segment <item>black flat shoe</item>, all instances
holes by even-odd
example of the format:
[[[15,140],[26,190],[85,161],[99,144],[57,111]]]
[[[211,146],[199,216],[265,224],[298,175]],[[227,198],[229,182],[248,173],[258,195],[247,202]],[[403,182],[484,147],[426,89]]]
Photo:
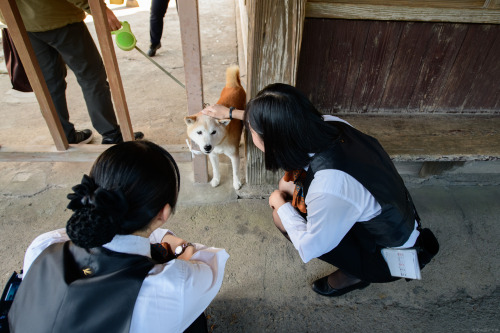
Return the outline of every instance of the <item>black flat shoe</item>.
[[[120,129],[118,129],[111,132],[108,132],[102,135],[102,140],[101,144],[115,144],[122,143],[123,139],[122,134]],[[134,139],[137,140],[144,138],[144,134],[141,132],[134,132]]]
[[[313,282],[312,289],[319,294],[324,296],[335,297],[340,296],[357,289],[363,289],[367,287],[371,283],[364,281],[362,281],[347,287],[339,289],[332,288],[328,283],[328,276],[319,279]]]
[[[151,44],[150,47],[150,49],[148,51],[148,56],[151,57],[155,56],[156,55],[156,51],[161,47],[161,43],[159,43],[155,45]]]

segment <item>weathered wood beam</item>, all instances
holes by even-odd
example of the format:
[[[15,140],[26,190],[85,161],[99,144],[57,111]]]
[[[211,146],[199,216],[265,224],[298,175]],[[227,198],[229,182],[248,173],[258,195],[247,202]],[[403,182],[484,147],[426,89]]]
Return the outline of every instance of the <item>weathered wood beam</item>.
[[[0,162],[93,162],[103,152],[111,146],[109,145],[87,144],[85,145],[69,145],[68,149],[63,151],[58,151],[51,145],[13,146],[0,146]],[[172,155],[177,162],[187,162],[191,161],[191,154],[187,146],[183,145],[164,145],[163,147]]]
[[[308,2],[306,6],[306,17],[311,18],[359,19],[360,20],[383,20],[406,21],[445,22],[464,23],[475,23],[500,24],[500,11],[488,9],[464,9],[442,8],[419,7],[399,6],[356,4],[325,2]]]
[[[248,98],[254,97],[260,90],[269,84],[279,82],[295,85],[296,76],[304,23],[306,0],[282,0],[278,1],[258,0],[248,1],[249,30],[248,43],[248,51],[247,94]],[[276,184],[282,175],[265,170],[263,153],[253,145],[251,138],[246,136],[247,158],[246,177],[248,185]]]
[[[393,6],[416,7],[443,8],[468,9],[473,9],[487,8],[488,3],[493,2],[490,0],[307,0],[311,3],[328,3],[345,4],[368,5],[380,5]]]
[[[188,111],[188,115],[196,114],[203,109],[203,83],[202,76],[201,53],[198,0],[183,0],[177,2],[180,26],[184,65],[186,87]],[[208,170],[207,159],[205,155],[196,155],[193,160],[193,165],[194,181],[198,183],[204,183],[208,182]],[[190,143],[193,147],[194,142]]]
[[[7,24],[9,32],[17,50],[22,62],[33,90],[40,106],[41,112],[47,124],[50,133],[54,141],[57,150],[62,151],[68,149],[68,142],[63,130],[45,81],[24,25],[17,6],[15,0],[0,0],[0,10]]]
[[[117,116],[120,126],[124,141],[133,141],[134,137],[126,99],[115,51],[105,10],[106,7],[104,1],[100,0],[89,0],[89,2],[102,55],[103,61],[105,66]]]

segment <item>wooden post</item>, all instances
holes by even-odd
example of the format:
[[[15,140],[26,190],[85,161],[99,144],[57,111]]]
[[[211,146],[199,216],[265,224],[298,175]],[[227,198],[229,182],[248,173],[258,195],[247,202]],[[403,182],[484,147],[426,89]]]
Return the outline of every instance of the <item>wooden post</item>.
[[[120,126],[124,141],[133,141],[134,137],[123,86],[112,39],[106,13],[106,6],[103,0],[89,0],[89,2],[99,42],[103,60],[108,78],[111,92],[116,110],[117,118]]]
[[[304,23],[306,0],[278,0],[274,1],[262,0],[250,0],[249,5],[249,26],[247,88],[247,96],[252,98],[262,89],[269,84],[280,82],[295,85],[296,76]],[[275,184],[279,181],[281,174],[270,172],[265,170],[263,154],[253,144],[251,138],[247,137],[247,184],[252,185]]]
[[[54,141],[57,150],[64,151],[69,147],[68,142],[63,130],[45,81],[21,17],[17,6],[15,0],[0,0],[0,10],[7,24],[9,32],[11,36],[26,72],[30,83],[40,106],[41,112],[48,126],[51,135]]]
[[[201,53],[199,25],[198,0],[183,0],[177,2],[178,8],[183,55],[186,87],[188,110],[189,115],[195,114],[202,110],[203,106],[203,85],[202,76]],[[205,155],[196,155],[193,159],[193,163],[194,181],[200,183],[204,183],[208,182],[208,173],[207,160]]]

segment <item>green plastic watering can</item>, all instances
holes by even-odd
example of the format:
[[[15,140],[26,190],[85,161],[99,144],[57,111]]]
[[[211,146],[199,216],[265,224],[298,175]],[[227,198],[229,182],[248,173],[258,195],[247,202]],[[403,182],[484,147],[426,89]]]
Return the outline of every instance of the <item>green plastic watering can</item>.
[[[129,51],[135,48],[137,42],[135,37],[131,31],[130,25],[127,21],[123,21],[122,23],[121,21],[122,27],[122,28],[118,30],[110,32],[115,35],[115,39],[117,46],[121,49],[125,51]]]

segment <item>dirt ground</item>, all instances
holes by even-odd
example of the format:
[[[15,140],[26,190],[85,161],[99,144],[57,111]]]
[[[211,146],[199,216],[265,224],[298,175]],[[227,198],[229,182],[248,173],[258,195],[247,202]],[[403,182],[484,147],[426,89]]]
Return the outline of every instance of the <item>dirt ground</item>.
[[[146,138],[162,145],[171,144],[184,144],[186,137],[183,117],[187,115],[186,91],[136,50],[124,51],[115,47],[116,54],[124,87],[127,103],[134,131],[143,131]],[[225,70],[228,66],[238,63],[237,32],[235,17],[235,2],[231,0],[199,1],[200,30],[202,54],[204,101],[211,104],[216,102],[225,80]],[[33,93],[22,93],[12,90],[2,56],[0,73],[0,102],[1,108],[0,145],[20,145],[53,144],[52,140]],[[170,1],[165,19],[164,31],[161,42],[162,46],[153,59],[181,82],[185,83],[179,21],[175,1]],[[150,0],[139,0],[140,7],[132,8],[122,5],[110,5],[119,21],[128,21],[137,40],[137,46],[146,53],[149,47],[149,16]],[[83,97],[79,86],[72,72],[68,70],[67,93],[70,119],[75,125],[77,129],[92,128]],[[91,15],[86,20],[89,30],[98,44]],[[93,143],[100,143],[100,135],[94,130]],[[245,74],[242,68],[243,81]]]

